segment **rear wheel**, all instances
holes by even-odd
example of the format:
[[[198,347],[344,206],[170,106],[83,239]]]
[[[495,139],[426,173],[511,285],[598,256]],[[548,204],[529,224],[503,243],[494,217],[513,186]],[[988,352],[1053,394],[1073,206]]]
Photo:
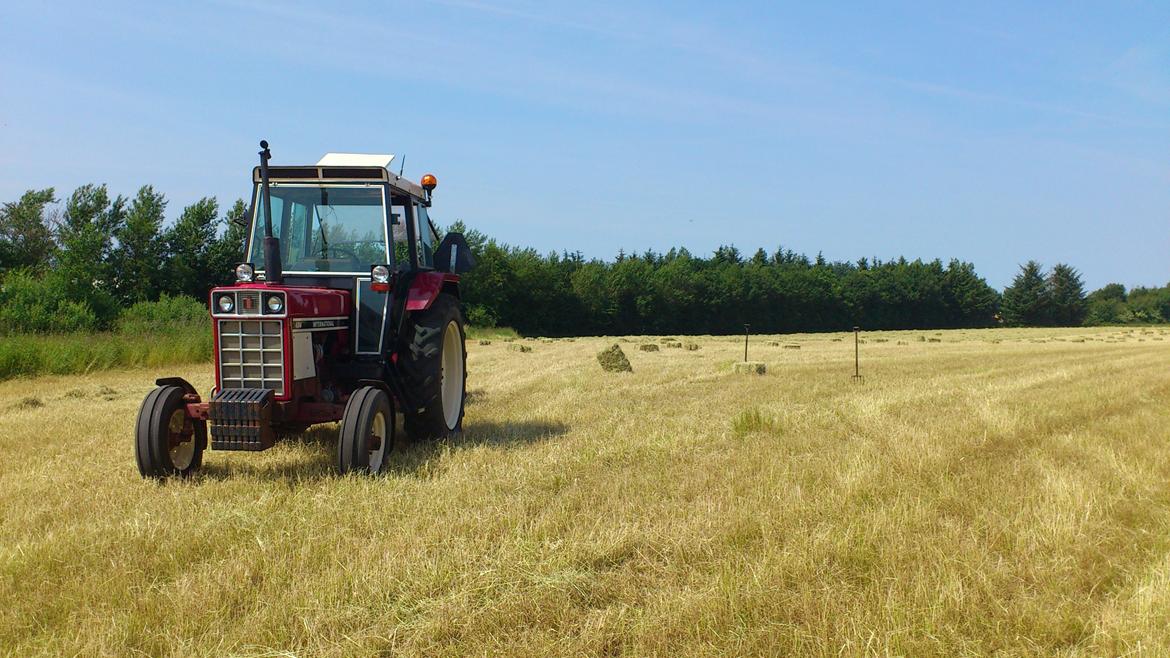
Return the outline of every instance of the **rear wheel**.
[[[466,383],[466,359],[464,322],[456,297],[445,293],[439,295],[428,310],[412,314],[409,320],[412,331],[410,344],[401,362],[408,384],[421,402],[419,412],[405,415],[405,427],[412,437],[425,439],[448,436],[461,430],[464,411]]]
[[[351,395],[344,411],[338,438],[337,469],[339,473],[359,472],[378,474],[384,472],[389,463],[394,441],[394,415],[391,399],[384,390],[368,386],[360,388]]]
[[[175,386],[159,386],[145,398],[136,423],[135,450],[138,468],[143,477],[163,478],[170,477],[188,477],[198,471],[202,464],[202,456],[207,443],[205,422],[193,419],[187,415],[183,389]]]

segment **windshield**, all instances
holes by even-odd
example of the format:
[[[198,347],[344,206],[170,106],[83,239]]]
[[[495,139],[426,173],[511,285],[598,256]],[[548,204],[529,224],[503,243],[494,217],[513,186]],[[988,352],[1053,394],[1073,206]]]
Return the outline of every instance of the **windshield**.
[[[388,263],[384,193],[381,186],[271,185],[273,234],[280,239],[283,270],[289,273],[316,272],[367,274],[372,265]],[[249,259],[260,271],[263,267],[264,217],[262,195],[253,224]]]

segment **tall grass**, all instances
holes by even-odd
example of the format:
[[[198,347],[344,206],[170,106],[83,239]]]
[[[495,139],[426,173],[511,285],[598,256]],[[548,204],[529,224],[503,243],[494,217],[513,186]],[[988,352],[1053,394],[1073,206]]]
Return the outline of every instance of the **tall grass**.
[[[118,332],[89,334],[81,333],[46,335],[13,335],[0,337],[0,380],[16,377],[27,377],[48,374],[62,375],[87,373],[115,368],[153,367],[210,361],[212,350],[210,328],[204,327],[176,327],[166,332],[148,333]]]
[[[88,373],[116,368],[157,367],[210,361],[212,357],[212,341],[206,311],[201,309],[202,315],[190,321],[176,321],[172,318],[161,318],[143,313],[129,313],[120,320],[117,331],[103,333],[23,334],[0,336],[0,380],[50,374],[59,375]],[[467,333],[469,339],[493,338],[498,339],[519,337],[511,328],[494,328],[482,329],[468,326]]]

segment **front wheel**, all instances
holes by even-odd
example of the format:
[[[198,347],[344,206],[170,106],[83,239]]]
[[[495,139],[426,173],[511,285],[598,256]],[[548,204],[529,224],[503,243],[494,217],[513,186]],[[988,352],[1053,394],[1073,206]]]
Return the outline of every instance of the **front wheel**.
[[[344,410],[338,437],[337,458],[337,469],[339,473],[360,472],[371,474],[379,474],[385,471],[394,442],[395,420],[391,398],[380,388],[367,386],[358,389],[350,397]]]
[[[414,313],[408,320],[412,333],[409,346],[400,362],[407,377],[406,384],[412,388],[421,402],[421,408],[417,413],[405,415],[405,427],[412,437],[426,439],[448,436],[461,431],[464,412],[466,384],[466,359],[464,322],[457,298],[443,292],[426,311]]]
[[[204,449],[207,443],[205,422],[193,419],[187,415],[183,389],[175,386],[160,386],[147,395],[140,410],[136,424],[135,449],[138,468],[142,476],[160,479],[170,477],[189,477],[200,469]]]

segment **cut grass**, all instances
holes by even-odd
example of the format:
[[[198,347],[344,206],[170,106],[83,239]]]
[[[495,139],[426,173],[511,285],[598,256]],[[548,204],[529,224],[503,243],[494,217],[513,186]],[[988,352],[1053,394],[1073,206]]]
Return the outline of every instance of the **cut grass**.
[[[357,656],[394,655],[1067,655],[1170,654],[1170,378],[1165,342],[1055,342],[1054,338],[1117,338],[1116,330],[950,331],[939,345],[916,341],[913,332],[891,332],[861,349],[864,384],[852,383],[853,346],[847,334],[786,337],[804,349],[779,355],[764,377],[735,376],[727,365],[742,357],[742,343],[722,337],[687,337],[704,349],[641,356],[634,374],[600,377],[595,355],[614,338],[559,341],[527,355],[471,344],[468,359],[471,399],[462,438],[400,449],[390,475],[375,479],[332,476],[334,427],[325,427],[260,454],[209,452],[200,479],[159,485],[138,478],[129,434],[142,399],[157,376],[182,375],[206,392],[213,374],[205,364],[0,382],[0,655],[240,655]],[[33,394],[44,406],[21,406]]]

